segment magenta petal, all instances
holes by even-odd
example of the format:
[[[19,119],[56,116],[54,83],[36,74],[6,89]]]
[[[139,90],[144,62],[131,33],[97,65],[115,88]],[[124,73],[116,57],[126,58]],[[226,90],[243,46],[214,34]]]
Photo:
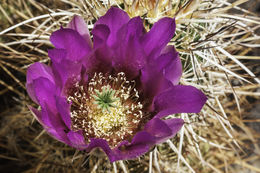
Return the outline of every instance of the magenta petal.
[[[67,53],[65,49],[59,49],[53,48],[55,49],[49,49],[48,51],[48,55],[52,61],[52,62],[57,63],[61,63],[61,61],[67,58]]]
[[[55,102],[54,98],[56,94],[58,91],[56,87],[49,79],[42,77],[38,78],[33,81],[33,86],[35,93],[36,99],[42,107],[45,102],[52,107],[53,107],[52,110],[56,109],[55,108]]]
[[[108,38],[107,43],[109,46],[113,46],[116,43],[117,39],[116,35],[119,29],[130,20],[130,19],[127,13],[122,10],[118,9],[120,8],[111,7],[104,16],[100,17],[96,23],[95,25],[103,24],[108,26],[109,30],[110,30],[110,34]],[[104,38],[103,40],[105,40]]]
[[[68,130],[68,129],[62,120],[59,113],[56,109],[56,108],[54,109],[50,107],[47,103],[44,103],[42,107],[42,118],[43,122],[47,125],[48,123],[48,127],[49,127],[57,131],[58,133],[61,132],[63,133]]]
[[[61,118],[59,113],[58,113],[56,109],[50,108],[50,105],[44,103],[42,107],[42,118],[44,122],[44,124],[50,124],[45,128],[48,133],[58,140],[63,142],[69,145],[70,145],[70,141],[68,140],[67,133],[69,130],[64,123]]]
[[[153,119],[146,123],[146,125],[144,127],[144,131],[148,132],[149,133],[157,138],[160,138],[165,136],[169,136],[171,134],[171,130],[163,121],[158,118],[153,118]]]
[[[122,26],[118,32],[118,39],[120,39],[120,42],[127,43],[130,38],[131,40],[131,37],[136,37],[138,38],[144,34],[145,30],[143,26],[143,23],[141,18],[139,17],[135,17],[131,19],[126,24]]]
[[[184,120],[180,118],[172,118],[171,119],[163,120],[165,124],[166,123],[171,130],[172,132],[172,136],[173,136],[180,130],[184,123]]]
[[[70,141],[69,141],[68,137],[67,137],[65,132],[59,131],[59,128],[58,130],[51,128],[45,127],[46,132],[55,139],[68,145],[70,145]]]
[[[52,129],[52,125],[49,119],[49,118],[48,114],[46,117],[46,114],[42,113],[42,111],[39,111],[33,107],[30,106],[28,107],[38,122],[46,129]]]
[[[42,114],[41,119],[41,123],[45,124],[46,130],[50,133],[55,136],[56,134],[56,138],[62,141],[67,139],[66,135],[64,131],[68,130],[68,129],[60,116],[60,115],[56,107],[56,102],[55,98],[57,93],[57,90],[54,84],[49,81],[48,79],[44,78],[41,77],[33,81],[33,87],[34,85],[37,100],[41,106],[42,109],[41,114]]]
[[[145,62],[145,58],[139,42],[134,38],[131,38],[126,44],[122,43],[119,47],[118,53],[117,51],[114,60],[114,68],[117,73],[121,72],[123,71],[128,79],[131,80],[139,75],[140,75],[140,71],[144,66]]]
[[[156,144],[163,142],[172,137],[176,135],[176,133],[180,130],[184,123],[184,122],[182,119],[178,118],[169,119],[165,120],[161,120],[158,118],[154,118],[151,120],[145,125],[144,130],[156,137]]]
[[[141,81],[144,89],[144,93],[145,97],[147,97],[151,99],[156,95],[163,91],[164,91],[173,85],[178,83],[181,76],[182,70],[181,62],[179,57],[173,46],[169,46],[164,49],[164,50],[160,56],[155,59],[151,58],[148,60],[148,64],[141,70],[142,74],[141,77]]]
[[[105,45],[98,47],[100,48],[95,49],[94,55],[90,57],[89,56],[87,67],[88,72],[92,73],[97,72],[95,73],[101,72],[104,74],[109,73],[112,71],[113,59],[113,55],[111,50],[108,46],[104,44]]]
[[[34,80],[40,77],[43,77],[48,79],[52,82],[54,83],[54,79],[52,71],[52,69],[48,66],[44,64],[37,62],[33,64],[28,68],[27,73],[27,77],[26,82],[28,83],[32,83],[33,81]]]
[[[126,141],[123,141],[117,148],[113,150],[113,154],[109,157],[111,162],[118,160],[132,159],[137,157],[148,152],[150,148],[155,142],[155,138],[148,133],[144,131],[140,131],[135,135],[130,144]]]
[[[74,147],[81,150],[85,149],[87,146],[86,142],[85,141],[84,137],[81,131],[76,132],[70,131],[69,131],[67,135],[72,147]]]
[[[91,137],[90,142],[86,149],[86,152],[89,152],[93,149],[97,148],[101,148],[106,154],[110,159],[111,155],[111,151],[112,151],[109,146],[106,140],[97,138],[92,138]]]
[[[46,117],[46,111],[42,113],[42,111],[39,111],[33,107],[29,106],[29,108],[32,113],[38,122],[43,126],[45,130],[52,134],[56,134],[56,132],[52,127],[52,125],[49,119],[49,118],[48,114]]]
[[[90,142],[90,143],[86,149],[87,152],[90,152],[92,149],[97,148],[101,148],[107,155],[110,161],[113,162],[119,160],[133,159],[147,152],[150,148],[155,142],[155,138],[148,133],[143,131],[136,133],[130,144],[128,141],[124,141],[119,144],[119,146],[112,150],[110,148],[108,145],[106,140],[102,139],[92,138]]]
[[[66,50],[67,56],[70,60],[75,61],[79,61],[91,51],[91,48],[85,39],[76,31],[72,29],[62,28],[60,30],[53,32],[50,38],[50,40],[55,47],[59,49],[63,49]]]
[[[49,134],[56,139],[60,141],[65,143],[70,144],[68,138],[67,139],[65,132],[64,134],[64,130],[63,125],[61,128],[57,129],[56,130],[53,126],[53,122],[48,118],[53,115],[51,113],[44,108],[43,108],[42,112],[41,112],[34,108],[30,106],[29,107],[34,116],[38,121],[44,128],[48,134]],[[62,129],[62,130],[59,129],[63,128]]]
[[[165,17],[165,18],[160,19],[159,21],[155,23],[149,32],[143,37],[142,42],[147,56],[150,55],[152,56],[153,55],[157,56],[161,51],[168,43],[172,38],[174,36],[175,30],[176,24],[175,26],[175,21],[174,19]]]
[[[60,114],[63,121],[70,130],[71,128],[71,124],[70,109],[70,104],[68,104],[66,99],[61,97],[56,97],[56,106],[59,113]]]
[[[71,60],[66,58],[67,56],[67,54],[65,50],[63,49],[50,49],[49,51],[48,49],[48,54],[52,61],[53,62],[52,67],[56,82],[56,86],[57,85],[62,89],[68,80],[69,79],[73,78],[77,81],[80,76],[81,69],[83,64],[79,62],[75,61],[71,61]]]
[[[88,31],[88,26],[85,22],[84,19],[79,16],[75,15],[68,25],[67,27],[76,31],[86,40],[90,48],[91,46],[92,48],[92,42],[90,36],[89,29]]]
[[[30,97],[35,103],[39,104],[37,100],[35,95],[35,91],[32,83],[26,83],[27,92]]]
[[[35,118],[42,126],[47,126],[45,125],[50,126],[48,124],[44,124],[44,123],[42,119],[42,115],[41,111],[38,110],[31,106],[28,106],[29,109]]]
[[[33,86],[33,80],[38,79],[36,78],[42,77],[46,78],[52,82],[53,84],[54,82],[54,78],[52,70],[50,67],[44,64],[36,62],[36,63],[33,64],[28,68],[27,73],[26,83],[27,91],[30,97],[31,97],[34,102],[38,103],[36,98]]]
[[[158,64],[152,64],[144,67],[141,71],[141,81],[144,94],[144,98],[145,98],[148,100],[153,100],[154,96],[155,96],[164,91],[172,86],[172,83],[165,78],[162,72],[163,71],[160,71]]]
[[[166,140],[171,138],[175,136],[177,133],[178,132],[180,131],[184,123],[183,119],[179,118],[173,118],[171,119],[163,120],[171,130],[171,134],[169,136],[161,137],[160,140],[157,141],[157,143],[160,143],[166,141]]]
[[[173,46],[167,46],[162,55],[160,55],[156,61],[157,61],[159,66],[161,66],[161,68],[165,77],[169,80],[175,85],[177,85],[179,82],[180,78],[182,74],[182,66],[181,61],[179,57],[178,53]]]
[[[97,25],[95,25],[94,29],[92,31],[93,37],[94,49],[95,49],[101,46],[106,43],[108,37],[110,33],[110,31],[108,27],[108,26],[101,24]]]
[[[155,111],[159,112],[158,113],[155,117],[160,118],[169,115],[179,113],[197,113],[201,110],[207,99],[207,97],[199,90],[192,86],[188,86],[176,85],[178,86],[173,86],[168,90],[162,93],[161,93],[155,97],[154,102]]]
[[[131,79],[135,77],[139,74],[140,69],[144,66],[146,60],[144,55],[144,51],[141,45],[140,41],[140,37],[143,33],[144,29],[142,21],[140,17],[136,17],[134,18],[133,18],[119,30],[117,35],[119,42],[119,44],[113,49],[115,54],[114,59],[115,64],[114,67],[118,73],[119,72],[123,71],[125,72],[128,79]]]

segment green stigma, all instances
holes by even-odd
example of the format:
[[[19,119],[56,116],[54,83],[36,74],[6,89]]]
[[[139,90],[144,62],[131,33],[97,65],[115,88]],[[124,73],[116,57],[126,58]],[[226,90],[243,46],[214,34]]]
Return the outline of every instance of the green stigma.
[[[104,87],[102,87],[102,91],[100,92],[99,90],[95,89],[95,91],[96,95],[93,96],[95,100],[95,104],[97,104],[100,109],[109,111],[110,106],[111,107],[115,107],[115,105],[113,103],[118,100],[115,96],[116,91],[112,89],[108,86]]]

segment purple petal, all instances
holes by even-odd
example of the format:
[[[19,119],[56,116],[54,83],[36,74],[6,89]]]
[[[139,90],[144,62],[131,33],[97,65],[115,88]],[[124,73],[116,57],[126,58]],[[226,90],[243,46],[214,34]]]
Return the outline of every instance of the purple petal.
[[[55,75],[56,85],[62,88],[64,87],[68,80],[74,78],[74,80],[78,80],[78,79],[80,76],[81,69],[83,64],[79,62],[70,60],[66,58],[67,56],[67,54],[65,50],[63,49],[50,49],[52,50],[48,50],[48,54],[52,61],[52,66],[53,72]]]
[[[164,76],[161,70],[157,64],[152,64],[145,66],[141,71],[141,81],[144,97],[145,98],[148,100],[146,101],[153,100],[154,96],[155,96],[164,91],[172,86],[172,83],[164,77]]]
[[[147,63],[143,69],[141,71],[141,78],[142,88],[144,89],[144,93],[145,97],[151,99],[149,100],[153,100],[153,97],[163,91],[178,83],[181,76],[182,70],[181,62],[176,51],[173,46],[167,46],[161,52],[160,50],[161,54],[159,57],[151,57],[147,59]]]
[[[66,141],[66,138],[60,136],[57,132],[53,127],[52,123],[49,118],[52,114],[48,114],[46,110],[46,109],[41,110],[43,111],[38,111],[38,110],[32,107],[29,107],[29,108],[34,116],[37,120],[44,128],[47,132],[48,133],[52,136],[60,141]]]
[[[34,89],[37,102],[42,106],[45,104],[43,103],[47,103],[49,104],[53,111],[55,108],[55,96],[58,91],[55,85],[49,79],[42,77],[38,78],[33,81],[33,87]]]
[[[117,35],[120,44],[118,44],[116,48],[113,49],[115,54],[114,59],[115,64],[114,67],[117,72],[125,71],[123,72],[125,72],[128,79],[130,79],[135,78],[138,74],[139,76],[139,70],[144,66],[145,62],[144,50],[143,49],[140,42],[140,37],[143,33],[144,29],[142,21],[140,17],[136,17],[134,18],[133,18],[118,31],[118,37]]]
[[[116,73],[123,72],[124,72],[128,80],[131,80],[135,78],[140,75],[140,71],[144,66],[145,63],[144,60],[145,59],[143,55],[144,55],[140,45],[136,39],[131,39],[125,46],[122,50],[120,46],[119,50],[121,52],[115,52],[117,53],[114,59],[113,60],[113,66]],[[124,48],[127,48],[127,50],[124,50]]]
[[[106,43],[107,40],[109,35],[110,35],[110,31],[108,27],[108,26],[101,24],[97,25],[96,24],[93,30],[92,29],[93,41],[94,45],[94,49],[99,48],[97,47],[101,46]]]
[[[33,86],[33,84],[29,83],[30,84],[26,83],[26,86],[27,92],[30,97],[35,103],[39,104],[36,98],[35,93]]]
[[[68,104],[66,99],[61,97],[56,97],[56,106],[59,113],[63,121],[70,130],[71,128],[71,124],[70,109],[70,104]]]
[[[33,81],[34,80],[40,77],[43,77],[48,79],[52,82],[54,83],[54,80],[52,70],[50,67],[44,64],[37,62],[33,64],[28,68],[27,73],[27,83],[32,83]]]
[[[32,86],[33,80],[34,80],[41,77],[47,78],[49,80],[53,83],[54,83],[54,79],[52,69],[48,66],[44,64],[37,62],[36,62],[29,67],[27,71],[26,81],[26,85],[27,91],[29,95],[32,99],[34,102],[38,103],[35,95],[33,85]]]
[[[42,107],[42,118],[44,122],[45,126],[44,127],[47,132],[56,139],[60,141],[69,145],[70,145],[70,141],[68,139],[66,132],[70,131],[69,130],[63,122],[58,112],[53,112],[53,110],[51,110],[47,104],[44,104]]]
[[[173,46],[167,46],[163,53],[158,57],[156,61],[158,62],[157,64],[159,65],[162,70],[165,77],[169,80],[175,85],[177,85],[179,82],[180,78],[182,74],[182,66],[180,58],[179,59],[178,53]]]
[[[94,46],[94,51],[92,55],[88,57],[86,67],[87,72],[92,73],[97,72],[101,72],[106,73],[111,71],[112,70],[113,56],[111,48],[107,46],[106,42],[108,37],[110,33],[108,26],[101,24],[97,25],[96,24],[93,30],[92,30]]]
[[[38,122],[46,129],[51,129],[52,125],[49,119],[49,116],[46,116],[46,114],[43,114],[42,111],[39,111],[33,107],[30,106],[28,107]]]
[[[52,114],[44,108],[41,112],[34,108],[30,106],[29,107],[30,110],[34,116],[42,126],[43,126],[47,133],[56,139],[67,144],[71,144],[70,143],[64,131],[64,129],[63,127],[62,130],[58,131],[54,128],[52,123],[49,118],[50,116],[51,118]]]
[[[108,46],[104,44],[105,45],[101,46],[95,50],[94,55],[88,58],[87,71],[90,73],[92,73],[97,72],[95,73],[101,72],[104,74],[109,73],[112,71],[113,57],[112,51],[111,50]]]
[[[170,118],[172,119],[163,120],[168,126],[171,130],[172,132],[173,137],[179,130],[180,130],[184,123],[184,120],[180,118]]]
[[[50,40],[54,46],[58,49],[62,49],[66,50],[67,57],[66,58],[71,60],[72,61],[79,61],[91,51],[91,48],[85,39],[76,31],[72,29],[64,28],[66,29],[62,28],[60,30],[53,32],[50,38]]]
[[[155,117],[160,118],[171,114],[182,113],[197,113],[201,110],[207,99],[207,97],[199,90],[192,86],[188,86],[176,85],[178,86],[173,86],[168,90],[162,93],[161,93],[155,97],[154,102],[155,111],[159,112],[158,113]]]
[[[118,160],[122,160],[131,159],[138,157],[143,154],[144,154],[149,151],[150,147],[155,143],[155,138],[148,133],[144,131],[140,131],[135,135],[130,144],[126,141],[124,141],[117,147],[119,148],[114,149],[113,152],[109,158],[111,162]]]
[[[159,21],[155,23],[149,32],[143,37],[142,42],[147,56],[158,56],[161,51],[168,43],[172,38],[174,36],[175,30],[176,24],[175,26],[175,21],[174,19],[165,17],[165,18],[160,19]]]
[[[75,15],[68,25],[67,27],[76,31],[86,40],[90,48],[91,46],[92,48],[92,42],[90,36],[89,29],[88,31],[88,26],[85,22],[84,19],[79,16]]]
[[[94,24],[96,25],[103,24],[107,26],[108,26],[109,30],[110,30],[110,34],[108,38],[107,43],[109,46],[113,46],[116,42],[117,41],[117,37],[116,35],[119,29],[130,20],[130,19],[127,13],[122,10],[118,9],[120,8],[111,7],[104,16],[100,17],[96,23]],[[93,31],[95,29],[94,27]],[[105,40],[107,39],[102,39]]]
[[[86,149],[87,152],[90,152],[92,149],[97,148],[101,148],[106,154],[111,162],[113,162],[119,160],[133,159],[141,155],[146,153],[155,142],[155,138],[148,133],[143,131],[136,133],[130,144],[128,141],[122,141],[117,147],[112,150],[110,148],[106,140],[102,139],[94,138],[91,139],[90,143]]]
[[[81,150],[85,149],[87,146],[87,145],[85,141],[84,137],[82,133],[82,131],[75,132],[71,131],[69,131],[67,135],[72,147],[74,147]]]
[[[151,120],[145,125],[144,130],[151,134],[151,135],[156,137],[156,144],[163,142],[172,137],[176,135],[176,133],[180,130],[184,123],[184,122],[182,119],[176,118],[165,120],[161,120],[158,118],[154,118]]]
[[[67,143],[68,145],[67,137],[65,131],[66,131],[70,130],[68,128],[63,121],[57,109],[56,104],[56,99],[55,99],[59,93],[58,91],[57,93],[57,89],[54,84],[49,81],[48,79],[42,77],[33,81],[33,85],[35,90],[36,98],[39,103],[40,104],[42,109],[41,114],[41,121],[48,132],[49,133],[59,140]]]
[[[146,125],[144,127],[144,131],[145,131],[158,138],[166,136],[169,136],[171,134],[171,130],[163,121],[158,118],[153,118],[153,119],[146,123]]]
[[[50,58],[52,62],[57,63],[61,63],[62,61],[63,60],[67,58],[67,53],[65,49],[59,49],[53,48],[55,49],[49,49],[48,51],[48,55]]]
[[[130,38],[131,40],[131,37],[136,37],[138,38],[144,34],[145,30],[144,26],[143,28],[143,23],[141,18],[139,17],[135,17],[131,19],[128,22],[120,28],[118,32],[118,39],[120,39],[120,42],[124,42],[127,43]]]
[[[106,140],[97,138],[92,138],[91,137],[90,142],[86,149],[86,152],[90,152],[92,150],[96,148],[101,148],[106,154],[110,159],[111,155],[111,151],[112,151],[109,146]]]
[[[35,107],[29,106],[28,107],[29,109],[35,118],[42,126],[47,126],[43,123],[42,116],[41,112],[34,108]]]

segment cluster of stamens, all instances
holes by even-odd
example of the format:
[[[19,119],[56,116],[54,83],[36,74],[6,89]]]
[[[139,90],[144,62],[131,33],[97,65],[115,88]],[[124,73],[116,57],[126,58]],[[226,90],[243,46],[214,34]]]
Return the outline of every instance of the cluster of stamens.
[[[143,115],[142,110],[143,106],[139,101],[138,103],[139,97],[138,92],[135,88],[135,82],[127,80],[124,73],[120,72],[115,76],[109,75],[105,75],[102,73],[95,73],[88,83],[86,84],[77,83],[69,90],[67,99],[70,104],[71,102],[71,110],[72,130],[82,130],[88,143],[90,138],[101,138],[107,140],[109,145],[112,147],[116,147],[119,142],[125,140],[130,140],[133,135],[137,132]]]

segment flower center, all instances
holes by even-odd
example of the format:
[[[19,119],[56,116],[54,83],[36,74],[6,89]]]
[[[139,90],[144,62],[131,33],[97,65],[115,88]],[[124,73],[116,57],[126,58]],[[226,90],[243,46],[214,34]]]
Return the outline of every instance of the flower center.
[[[110,106],[111,107],[115,107],[115,105],[113,104],[118,98],[115,97],[115,93],[116,91],[112,89],[111,88],[108,84],[108,86],[103,86],[102,89],[101,93],[99,90],[96,89],[95,91],[96,93],[97,94],[92,96],[95,98],[96,102],[95,102],[98,106],[101,109],[109,111]]]
[[[139,96],[137,90],[134,88],[135,82],[127,80],[124,73],[122,72],[114,76],[103,75],[103,73],[96,74],[90,79],[88,84],[83,84],[77,83],[69,89],[67,100],[71,105],[71,110],[72,130],[83,130],[85,138],[89,143],[90,138],[101,138],[106,139],[111,147],[116,147],[118,143],[124,140],[130,140],[133,135],[137,132],[140,127],[140,123],[143,115],[142,112],[143,105],[138,100]]]

